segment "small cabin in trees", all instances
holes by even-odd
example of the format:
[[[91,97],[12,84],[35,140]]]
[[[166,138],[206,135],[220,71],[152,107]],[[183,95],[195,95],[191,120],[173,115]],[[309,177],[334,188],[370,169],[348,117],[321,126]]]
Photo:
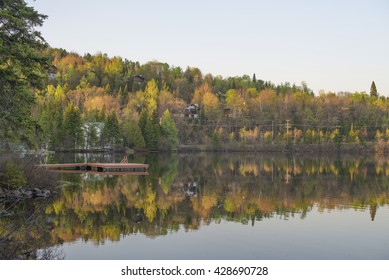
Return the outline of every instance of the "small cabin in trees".
[[[239,107],[232,108],[228,107],[225,107],[223,110],[224,116],[228,118],[234,118],[232,119],[240,118],[242,115],[242,109]]]
[[[139,83],[143,83],[145,80],[145,78],[141,75],[138,74],[134,76],[134,81],[138,82]]]
[[[198,105],[199,104],[191,104],[187,106],[186,106],[184,110],[184,116],[190,118],[198,118],[199,113],[200,109]]]

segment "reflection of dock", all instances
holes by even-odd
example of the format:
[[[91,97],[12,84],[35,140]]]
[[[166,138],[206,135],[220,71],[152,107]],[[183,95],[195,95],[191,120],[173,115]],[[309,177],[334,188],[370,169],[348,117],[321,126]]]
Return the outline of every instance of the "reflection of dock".
[[[122,175],[126,174],[141,175],[148,175],[148,170],[149,164],[131,163],[65,163],[63,164],[42,164],[38,166],[55,171],[59,172],[70,173],[83,173],[85,172],[98,174],[103,172],[110,175]]]

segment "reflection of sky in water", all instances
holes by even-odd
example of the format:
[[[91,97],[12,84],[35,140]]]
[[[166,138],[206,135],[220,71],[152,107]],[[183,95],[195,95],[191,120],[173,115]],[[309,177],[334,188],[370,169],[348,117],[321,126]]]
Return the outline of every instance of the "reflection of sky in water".
[[[119,242],[106,241],[104,246],[97,246],[90,242],[84,243],[80,241],[62,245],[66,259],[389,259],[389,205],[377,209],[375,220],[371,221],[369,210],[359,210],[349,209],[325,211],[320,213],[316,207],[302,220],[297,213],[294,217],[285,218],[278,216],[260,221],[256,221],[254,226],[231,222],[223,221],[219,224],[202,225],[200,229],[186,232],[182,228],[177,232],[172,233],[152,239],[140,234],[123,237]]]

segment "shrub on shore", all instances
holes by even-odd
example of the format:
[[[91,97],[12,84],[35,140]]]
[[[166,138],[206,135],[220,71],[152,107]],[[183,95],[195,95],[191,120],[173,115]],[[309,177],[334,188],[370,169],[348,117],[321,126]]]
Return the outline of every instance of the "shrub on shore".
[[[29,188],[37,187],[52,188],[57,185],[58,179],[57,174],[51,173],[44,169],[37,166],[37,160],[34,158],[19,158],[14,155],[2,155],[0,158],[0,188],[11,189],[30,187]]]
[[[4,187],[8,189],[11,189],[19,187],[24,187],[27,183],[27,181],[23,171],[18,165],[12,162],[8,162],[5,166],[4,171],[0,173],[0,187]]]

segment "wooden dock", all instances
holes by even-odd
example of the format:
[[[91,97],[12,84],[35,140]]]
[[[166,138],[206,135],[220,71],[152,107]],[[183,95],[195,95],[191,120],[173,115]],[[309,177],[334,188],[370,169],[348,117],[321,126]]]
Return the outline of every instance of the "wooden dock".
[[[148,164],[132,163],[65,163],[61,164],[42,164],[38,166],[55,171],[60,172],[69,172],[80,173],[86,172],[95,173],[104,173],[113,175],[124,174],[144,175],[148,174],[148,170],[149,166]]]

